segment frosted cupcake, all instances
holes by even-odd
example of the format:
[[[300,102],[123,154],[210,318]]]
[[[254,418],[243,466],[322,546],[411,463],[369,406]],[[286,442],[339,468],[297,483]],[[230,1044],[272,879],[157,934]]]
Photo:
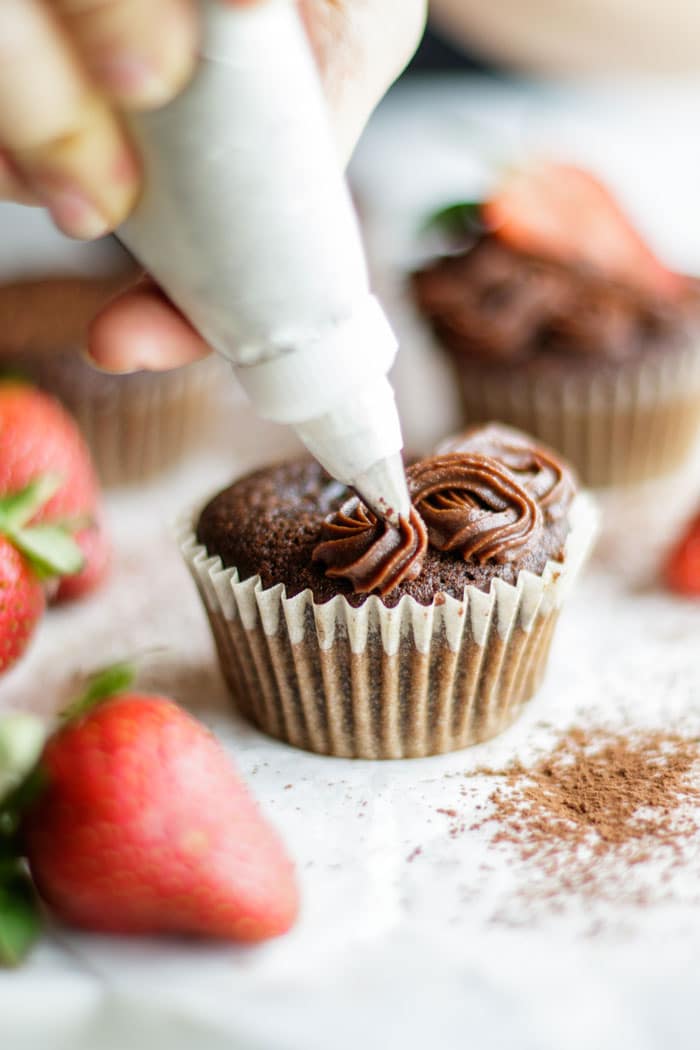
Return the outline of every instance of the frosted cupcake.
[[[183,530],[182,547],[210,619],[224,675],[239,709],[264,731],[291,744],[321,753],[362,758],[397,758],[441,753],[489,738],[509,725],[540,685],[560,605],[587,552],[595,529],[595,514],[587,497],[577,494],[572,473],[556,456],[519,434],[493,426],[463,434],[445,451],[410,465],[407,474],[413,509],[397,530],[379,521],[353,494],[328,477],[315,462],[306,459],[258,471],[224,490]]]
[[[453,366],[468,423],[497,418],[531,432],[566,455],[589,486],[633,483],[670,473],[686,459],[700,430],[700,295],[698,281],[669,271],[655,258],[603,187],[588,174],[570,167],[550,165],[517,172],[500,192],[482,206],[464,205],[444,210],[437,219],[453,231],[449,250],[412,275],[413,300]]]

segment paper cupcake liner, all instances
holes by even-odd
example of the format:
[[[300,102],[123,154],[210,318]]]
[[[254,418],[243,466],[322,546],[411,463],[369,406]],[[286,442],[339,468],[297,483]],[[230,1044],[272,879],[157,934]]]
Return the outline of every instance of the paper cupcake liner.
[[[596,370],[593,363],[589,373],[548,376],[513,366],[512,370],[492,370],[450,354],[458,379],[467,423],[477,423],[498,420],[526,431],[561,452],[576,467],[583,482],[590,487],[630,484],[659,477],[676,470],[688,456],[700,429],[700,348],[686,351],[673,350],[639,362],[627,363],[617,369]]]
[[[113,376],[97,375],[72,352],[54,357],[50,355],[27,356],[18,361],[18,368],[39,385],[59,398],[75,418],[90,448],[101,483],[108,486],[136,483],[146,480],[176,464],[197,440],[208,421],[223,371],[228,371],[224,362],[215,357],[169,372]]]
[[[195,581],[211,625],[223,673],[238,709],[263,731],[294,746],[327,755],[379,759],[426,756],[458,749],[491,737],[509,726],[540,685],[559,608],[590,549],[597,527],[597,512],[589,496],[578,496],[571,510],[571,528],[562,562],[549,561],[540,577],[521,571],[515,586],[496,580],[487,594],[469,585],[460,601],[442,593],[427,607],[404,595],[395,608],[388,608],[374,595],[355,608],[341,594],[323,604],[315,603],[310,589],[288,599],[282,584],[264,589],[258,576],[241,581],[236,568],[227,568],[196,541],[192,517],[181,524],[181,550]]]
[[[98,400],[90,397],[78,398],[68,406],[75,416],[91,448],[100,478],[105,485],[118,485],[144,481],[176,464],[196,442],[207,422],[212,400],[220,379],[220,361],[206,361],[160,375],[139,390],[116,386],[109,398]]]

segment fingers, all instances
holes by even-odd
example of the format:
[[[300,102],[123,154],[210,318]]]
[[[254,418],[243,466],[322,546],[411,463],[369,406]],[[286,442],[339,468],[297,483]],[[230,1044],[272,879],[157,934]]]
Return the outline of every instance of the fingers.
[[[60,230],[81,239],[101,236],[124,219],[137,193],[137,164],[114,114],[94,89],[75,59],[61,27],[38,0],[2,0],[0,7],[0,146],[20,178],[49,209]]]
[[[191,0],[51,0],[81,55],[89,74],[114,102],[127,108],[145,109],[160,106],[174,97],[192,73],[196,59],[197,27],[194,6]]]
[[[105,371],[121,373],[139,370],[162,371],[188,364],[207,355],[208,347],[199,335],[149,280],[145,280],[128,292],[118,297],[105,307],[92,323],[88,335],[88,352],[94,363]]]
[[[20,175],[8,156],[0,150],[0,200],[5,200],[23,204],[38,204],[37,199]]]
[[[173,97],[188,79],[195,62],[197,31],[192,0],[0,0],[0,198],[46,204],[60,230],[71,236],[89,240],[115,229],[128,215],[138,192],[139,167],[112,104],[127,108],[146,108],[163,104]]]

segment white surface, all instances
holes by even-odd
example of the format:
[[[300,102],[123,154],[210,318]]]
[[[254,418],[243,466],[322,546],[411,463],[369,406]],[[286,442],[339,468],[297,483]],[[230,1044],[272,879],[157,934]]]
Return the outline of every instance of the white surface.
[[[667,597],[652,584],[659,550],[700,489],[697,461],[682,477],[625,498],[608,497],[608,530],[603,549],[564,614],[545,687],[518,725],[494,742],[452,756],[383,764],[318,758],[267,740],[229,712],[202,612],[163,522],[239,470],[275,455],[289,439],[238,408],[241,439],[237,450],[221,443],[207,460],[193,460],[149,491],[115,494],[109,508],[118,547],[118,565],[109,589],[89,603],[50,613],[26,662],[2,683],[0,703],[49,712],[61,703],[69,673],[135,651],[166,645],[146,676],[153,687],[173,693],[216,727],[297,860],[303,893],[302,920],[285,939],[256,950],[108,939],[55,930],[18,974],[0,974],[0,1044],[13,1050],[194,1050],[356,1050],[358,1046],[388,1050],[463,1050],[619,1050],[690,1050],[698,1045],[695,1008],[700,970],[700,842],[691,844],[686,864],[661,888],[662,865],[652,863],[633,874],[652,891],[649,907],[567,900],[559,914],[517,899],[533,875],[506,847],[489,848],[489,829],[450,836],[451,819],[438,809],[456,809],[466,824],[493,784],[463,776],[472,769],[532,756],[568,724],[679,726],[700,736],[700,607]],[[583,159],[602,157],[602,170],[629,191],[630,204],[677,259],[700,264],[700,224],[696,204],[699,144],[682,130],[692,127],[689,105],[648,102],[645,111],[583,97],[572,110],[563,98],[498,88],[479,97],[478,111],[493,129],[524,127],[539,141],[562,137]],[[454,112],[470,112],[466,85],[439,94],[429,135],[422,95],[397,96],[380,114],[357,163],[365,210],[384,212],[372,242],[383,257],[405,257],[411,218],[421,202],[456,190],[456,172],[473,170],[461,151],[467,132],[455,137]],[[417,446],[450,424],[442,408],[447,382],[434,363],[406,344],[397,367],[409,441]],[[631,143],[627,162],[620,144],[622,134]]]

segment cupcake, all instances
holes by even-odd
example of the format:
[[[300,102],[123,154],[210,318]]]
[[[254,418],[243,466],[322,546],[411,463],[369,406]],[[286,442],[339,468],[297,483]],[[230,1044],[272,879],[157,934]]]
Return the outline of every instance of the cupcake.
[[[395,528],[377,519],[357,496],[329,477],[315,461],[304,459],[254,472],[215,496],[196,517],[183,524],[182,551],[195,580],[211,624],[223,673],[238,709],[264,732],[301,748],[344,757],[393,758],[432,755],[488,739],[509,725],[540,685],[560,605],[587,552],[595,529],[595,513],[588,497],[577,493],[573,474],[557,456],[517,432],[492,425],[465,432],[431,457],[413,462],[406,470],[412,502],[410,517]]]
[[[216,395],[223,366],[219,360],[207,360],[170,372],[139,372],[128,375],[110,375],[96,371],[80,356],[89,322],[100,307],[133,280],[133,274],[122,274],[103,278],[63,277],[20,281],[0,287],[0,370],[23,376],[60,399],[77,420],[90,447],[100,479],[106,486],[142,481],[176,464],[198,437],[211,413],[212,398]]]
[[[412,274],[413,300],[453,367],[467,422],[476,423],[495,418],[529,431],[561,452],[577,469],[584,482],[593,486],[635,483],[667,474],[681,465],[691,451],[700,427],[700,283],[665,269],[631,227],[602,186],[585,173],[569,167],[552,165],[520,172],[484,206],[466,205],[443,209],[437,221],[451,230],[449,249]]]

